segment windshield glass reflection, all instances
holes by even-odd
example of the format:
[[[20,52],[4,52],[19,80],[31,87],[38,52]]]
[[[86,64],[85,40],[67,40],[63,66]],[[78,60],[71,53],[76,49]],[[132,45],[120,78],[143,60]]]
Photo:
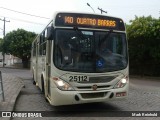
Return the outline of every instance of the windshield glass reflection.
[[[126,39],[125,34],[119,33],[97,31],[83,31],[77,30],[79,31],[71,30],[62,30],[58,29],[60,30],[56,30],[56,36],[54,54],[54,63],[57,68],[68,71],[90,72],[103,72],[114,71],[124,69],[127,65],[127,60],[126,43]]]

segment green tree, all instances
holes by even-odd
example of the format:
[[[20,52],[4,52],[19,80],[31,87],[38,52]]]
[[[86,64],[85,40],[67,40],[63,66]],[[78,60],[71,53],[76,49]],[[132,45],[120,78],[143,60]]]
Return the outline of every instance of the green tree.
[[[160,71],[160,70],[158,70],[160,66],[160,60],[159,62],[160,56],[160,20],[158,19],[152,18],[151,16],[145,17],[139,17],[135,16],[135,19],[130,21],[131,25],[127,25],[127,33],[129,46],[130,62],[131,70],[132,72],[132,68],[138,73],[142,74],[140,75],[148,74],[152,75],[155,74],[159,75],[158,71]]]
[[[0,38],[0,52],[2,52],[2,46],[3,40],[4,39]]]
[[[20,29],[16,29],[18,30],[15,30],[7,34],[4,39],[3,51],[6,53],[9,53],[13,55],[22,59],[23,67],[27,67],[30,59],[31,53],[31,44],[36,35],[35,33],[26,31],[27,30]]]

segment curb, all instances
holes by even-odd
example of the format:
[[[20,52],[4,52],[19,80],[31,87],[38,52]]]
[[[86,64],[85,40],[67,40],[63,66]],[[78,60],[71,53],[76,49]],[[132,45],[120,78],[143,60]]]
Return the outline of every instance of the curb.
[[[15,104],[16,101],[19,94],[21,90],[24,86],[24,85],[20,80],[19,85],[19,86],[16,92],[12,97],[10,102],[11,106],[10,105],[10,110],[13,111]]]
[[[3,112],[12,112],[14,109],[16,101],[20,92],[22,88],[23,86],[24,88],[24,84],[22,79],[11,75],[9,74],[3,73],[2,75],[4,80],[3,81],[3,87],[5,88],[4,91],[5,96],[5,100],[4,102],[0,102],[0,106],[1,110],[0,111]],[[12,118],[10,117],[6,117],[2,118],[2,120],[9,120]]]

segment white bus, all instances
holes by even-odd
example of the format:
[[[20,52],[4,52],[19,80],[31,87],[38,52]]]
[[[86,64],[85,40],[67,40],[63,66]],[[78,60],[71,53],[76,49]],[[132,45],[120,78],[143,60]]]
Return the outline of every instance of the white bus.
[[[34,82],[41,90],[45,95],[50,104],[57,106],[62,105],[77,104],[95,102],[105,102],[108,100],[127,98],[128,94],[129,80],[129,74],[128,70],[129,66],[128,57],[128,52],[125,27],[123,20],[115,17],[113,17],[95,14],[77,13],[57,12],[53,18],[43,31],[39,34],[33,42],[32,46],[31,69],[33,74]]]

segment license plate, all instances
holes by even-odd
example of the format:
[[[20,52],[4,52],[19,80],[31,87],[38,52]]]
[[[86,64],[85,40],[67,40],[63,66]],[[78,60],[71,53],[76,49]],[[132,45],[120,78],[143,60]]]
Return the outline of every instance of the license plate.
[[[88,76],[86,76],[80,75],[82,76],[79,75],[77,76],[69,76],[69,82],[85,82],[89,81],[89,80]]]

